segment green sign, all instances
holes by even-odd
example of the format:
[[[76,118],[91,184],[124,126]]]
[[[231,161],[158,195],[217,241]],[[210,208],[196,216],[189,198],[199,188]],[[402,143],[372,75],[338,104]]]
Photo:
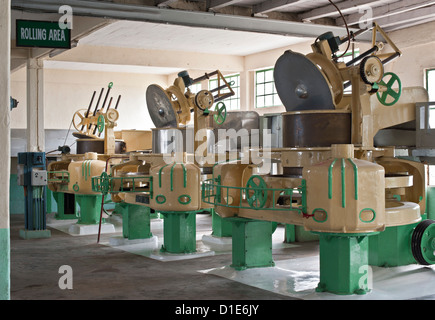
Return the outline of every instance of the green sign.
[[[61,29],[58,22],[37,21],[29,20],[16,20],[16,47],[33,47],[71,49],[71,30],[67,28]]]

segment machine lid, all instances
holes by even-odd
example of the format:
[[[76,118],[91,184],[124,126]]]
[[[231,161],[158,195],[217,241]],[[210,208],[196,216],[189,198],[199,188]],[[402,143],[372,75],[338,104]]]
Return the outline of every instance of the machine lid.
[[[148,86],[146,93],[146,100],[149,113],[154,124],[156,128],[169,127],[177,127],[177,120],[176,115],[171,102],[170,98],[163,88],[155,84],[151,84],[153,85]]]
[[[335,109],[331,89],[327,80],[319,68],[311,61],[305,55],[288,50],[277,60],[274,70],[274,79],[277,92],[287,111],[314,110]]]

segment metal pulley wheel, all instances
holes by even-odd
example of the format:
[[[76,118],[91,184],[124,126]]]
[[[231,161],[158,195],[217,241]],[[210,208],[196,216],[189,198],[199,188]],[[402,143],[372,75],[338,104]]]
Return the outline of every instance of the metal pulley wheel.
[[[118,112],[116,109],[109,109],[106,113],[106,117],[109,122],[113,122],[117,121],[119,117],[119,113]]]
[[[210,91],[206,90],[200,90],[195,96],[194,103],[195,101],[196,106],[202,110],[208,109],[212,106],[214,102],[214,98],[212,93]]]
[[[148,86],[146,93],[146,100],[149,113],[152,120],[156,128],[169,127],[177,127],[177,118],[173,107],[170,98],[163,88],[157,85],[153,84],[153,85]]]
[[[415,259],[419,264],[426,265],[430,265],[435,264],[435,221],[427,219],[421,222],[417,225],[413,232],[411,241],[412,253]]]
[[[368,56],[370,57],[366,57],[361,61],[360,68],[360,74],[362,79],[366,84],[370,84],[371,85],[375,83],[379,83],[382,79],[384,75],[384,68],[382,62],[378,57],[374,56]]]
[[[318,66],[304,55],[288,50],[277,60],[274,70],[274,79],[277,92],[287,111],[317,110],[334,109],[334,95],[325,75]]]

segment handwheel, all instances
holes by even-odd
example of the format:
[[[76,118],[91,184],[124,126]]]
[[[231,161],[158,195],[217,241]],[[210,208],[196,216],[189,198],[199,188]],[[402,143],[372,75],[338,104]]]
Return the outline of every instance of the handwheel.
[[[213,116],[215,121],[219,126],[225,122],[227,114],[227,112],[225,104],[223,102],[219,102],[216,106],[214,111],[218,113]]]
[[[263,208],[266,202],[267,198],[267,185],[263,178],[257,175],[253,175],[248,179],[246,187],[246,194],[248,203],[250,207],[255,209],[259,209]]]
[[[377,96],[379,101],[384,105],[387,106],[391,106],[395,104],[399,99],[401,95],[402,87],[401,82],[399,78],[396,74],[389,72],[390,73],[385,73],[382,79],[378,84],[387,87],[387,90],[383,92],[377,92]],[[397,83],[398,87],[398,91],[397,91],[392,87]],[[388,102],[387,103],[388,98],[390,98],[389,100],[393,99],[392,101]],[[386,82],[388,78],[389,77],[390,77],[388,81],[389,82]]]
[[[98,132],[100,133],[104,130],[105,120],[104,116],[102,115],[101,114],[98,118],[97,123]]]
[[[82,132],[81,131],[79,128],[79,126],[84,125],[84,119],[86,118],[85,115],[84,115],[87,110],[85,109],[80,109],[74,113],[72,121],[74,127],[78,132]],[[84,114],[83,114],[80,112],[84,112]]]
[[[411,245],[412,249],[412,253],[415,259],[419,264],[426,265],[430,265],[435,264],[435,221],[427,219],[421,222],[417,225],[413,232]]]
[[[109,182],[109,176],[106,172],[102,172],[102,173],[100,177],[100,185],[101,193],[106,194],[109,192],[109,187],[110,183]]]

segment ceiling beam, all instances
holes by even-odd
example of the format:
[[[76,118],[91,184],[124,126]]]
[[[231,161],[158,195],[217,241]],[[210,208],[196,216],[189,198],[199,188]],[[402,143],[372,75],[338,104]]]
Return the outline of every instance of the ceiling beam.
[[[179,1],[177,0],[157,0],[155,1],[156,5],[156,6],[160,7],[164,7],[168,6],[172,3]]]
[[[235,5],[243,1],[244,0],[211,0],[207,1],[208,4],[207,9],[210,10],[214,10],[223,8],[228,6]]]
[[[253,6],[253,12],[254,14],[265,13],[273,11],[278,11],[289,7],[301,2],[301,0],[267,0],[269,1],[264,1],[260,3]]]
[[[298,15],[301,20],[313,20],[330,16],[338,14],[337,9],[331,4],[316,8]],[[366,0],[353,0],[349,1],[343,1],[335,5],[341,10],[343,14],[348,13],[352,11],[358,10],[361,6],[374,5],[378,4],[383,2],[382,1]]]
[[[52,0],[11,0],[12,9],[17,10],[31,10],[41,12],[58,12],[59,5],[67,4],[73,7],[75,16],[89,16],[123,20],[141,21],[197,27],[262,33],[307,38],[315,38],[327,31],[331,31],[337,36],[347,36],[346,30],[342,27],[328,26],[288,21],[257,18],[242,16],[205,12],[158,8],[154,6],[135,5],[121,4],[97,1],[73,0],[58,0],[54,4]],[[371,35],[367,34],[360,35],[360,41],[371,41]]]
[[[425,7],[403,13],[384,17],[385,18],[378,19],[377,22],[379,25],[386,29],[401,25],[411,26],[425,22],[431,19],[435,20],[435,5],[431,5],[433,6]]]
[[[362,16],[367,19],[364,22],[378,21],[376,20],[389,16],[403,13],[407,12],[427,6],[435,4],[435,1],[421,0],[402,0],[386,5],[377,7],[372,9],[371,14],[371,19],[366,13],[366,12],[350,14],[345,16],[346,21],[349,26],[351,25],[360,24]],[[341,18],[336,19],[336,25],[343,25],[343,22]]]

